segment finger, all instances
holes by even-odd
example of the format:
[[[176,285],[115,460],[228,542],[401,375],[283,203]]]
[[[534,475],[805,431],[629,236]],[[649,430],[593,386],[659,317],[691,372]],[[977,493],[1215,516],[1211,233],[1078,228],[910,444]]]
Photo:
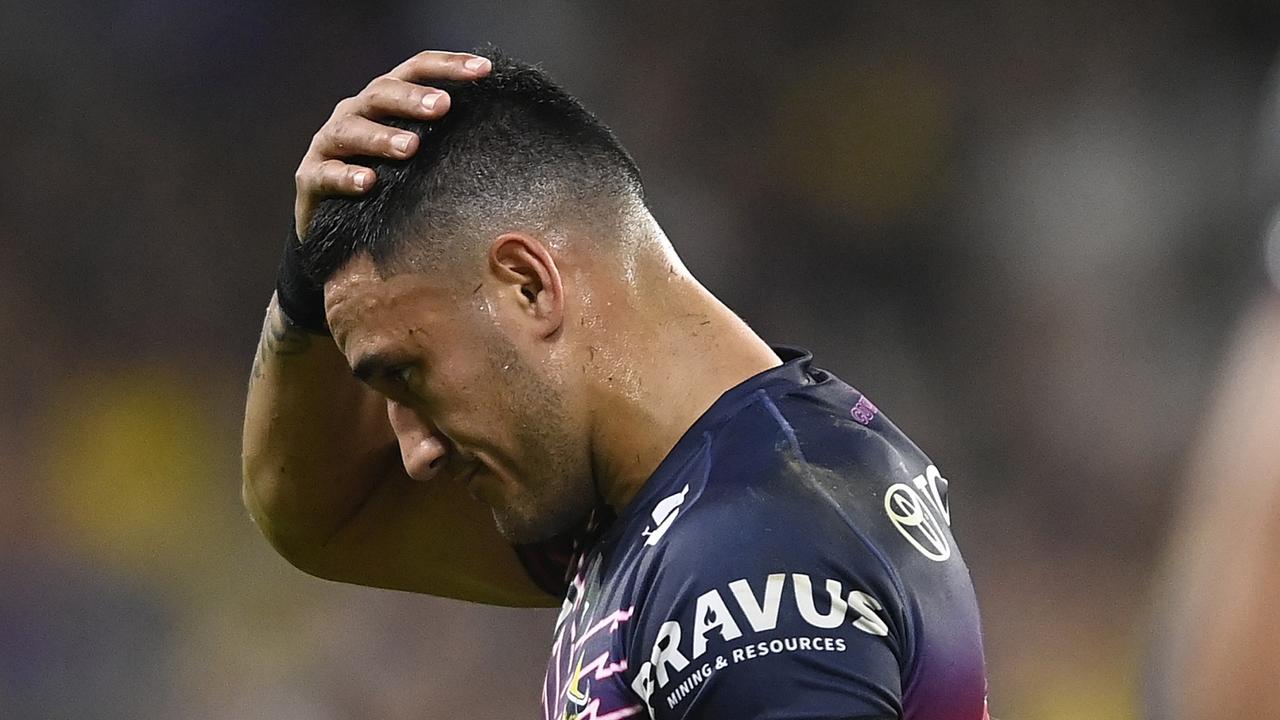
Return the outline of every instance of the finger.
[[[412,155],[418,147],[418,137],[415,133],[386,126],[357,115],[345,115],[329,121],[314,138],[311,151],[319,160],[363,156],[403,159]]]
[[[371,187],[377,177],[371,168],[350,164],[337,159],[327,159],[314,165],[299,173],[297,180],[299,196],[336,195],[361,195]]]
[[[450,100],[446,92],[389,76],[383,76],[370,83],[344,110],[367,117],[435,118],[444,114],[448,109]]]
[[[388,75],[404,80],[412,81],[433,80],[456,80],[463,81],[475,79],[488,73],[492,66],[488,59],[473,54],[437,51],[423,51],[406,60],[391,71]]]
[[[373,170],[334,159],[321,162],[304,162],[295,173],[297,192],[295,203],[295,228],[300,237],[305,237],[316,202],[326,196],[341,195],[360,195],[367,191],[377,178]]]

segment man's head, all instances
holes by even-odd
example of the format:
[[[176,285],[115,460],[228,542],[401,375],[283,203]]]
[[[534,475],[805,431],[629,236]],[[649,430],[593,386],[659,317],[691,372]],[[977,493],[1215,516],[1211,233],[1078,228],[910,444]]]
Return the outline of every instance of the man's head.
[[[495,57],[491,74],[475,82],[439,84],[452,98],[448,114],[428,123],[389,122],[420,135],[420,150],[409,161],[361,160],[377,172],[377,184],[365,197],[326,199],[317,208],[302,247],[308,272],[325,286],[326,310],[333,336],[357,375],[388,397],[388,411],[409,475],[423,481],[451,475],[470,476],[472,491],[493,507],[500,529],[513,540],[534,542],[578,523],[598,501],[591,455],[584,335],[565,318],[586,319],[593,281],[603,267],[631,268],[649,219],[637,167],[610,132],[539,70]]]
[[[389,118],[380,123],[409,130],[420,136],[419,151],[407,161],[366,158],[353,161],[376,169],[378,180],[371,192],[357,198],[333,198],[319,204],[305,235],[308,272],[321,281],[329,278],[354,256],[368,253],[383,272],[449,270],[446,261],[475,256],[476,247],[504,231],[517,230],[544,235],[571,226],[597,225],[597,243],[617,238],[617,222],[644,206],[643,189],[637,166],[608,128],[539,69],[493,55],[492,72],[472,82],[440,82],[435,85],[450,94],[450,110],[436,121],[418,122]]]

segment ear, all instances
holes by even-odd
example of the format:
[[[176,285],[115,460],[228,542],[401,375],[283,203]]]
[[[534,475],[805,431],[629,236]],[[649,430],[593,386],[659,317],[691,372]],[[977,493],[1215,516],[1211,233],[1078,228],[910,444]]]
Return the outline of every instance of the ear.
[[[503,300],[513,302],[523,316],[536,322],[541,337],[549,337],[559,330],[563,321],[565,300],[560,272],[548,248],[539,240],[526,234],[513,232],[501,235],[493,241],[488,257],[490,273],[500,283]]]

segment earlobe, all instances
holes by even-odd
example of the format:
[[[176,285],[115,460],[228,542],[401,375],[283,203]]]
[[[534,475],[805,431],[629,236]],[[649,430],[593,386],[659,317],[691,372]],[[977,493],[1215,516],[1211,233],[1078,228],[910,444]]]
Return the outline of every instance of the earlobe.
[[[539,321],[544,336],[550,336],[558,330],[563,318],[564,302],[563,288],[558,268],[548,248],[538,239],[523,233],[507,233],[494,240],[489,253],[490,270],[498,280],[509,287],[520,300],[527,315]]]

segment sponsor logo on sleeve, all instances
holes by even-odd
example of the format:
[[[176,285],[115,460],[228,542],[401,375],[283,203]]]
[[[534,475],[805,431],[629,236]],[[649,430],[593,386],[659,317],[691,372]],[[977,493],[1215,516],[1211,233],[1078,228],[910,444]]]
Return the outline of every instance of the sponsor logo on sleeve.
[[[884,506],[889,519],[901,535],[908,540],[915,549],[931,560],[942,562],[950,558],[952,552],[950,539],[946,530],[950,522],[950,513],[946,497],[948,483],[935,466],[929,465],[924,473],[913,478],[910,484],[897,483],[889,487],[885,495]]]

